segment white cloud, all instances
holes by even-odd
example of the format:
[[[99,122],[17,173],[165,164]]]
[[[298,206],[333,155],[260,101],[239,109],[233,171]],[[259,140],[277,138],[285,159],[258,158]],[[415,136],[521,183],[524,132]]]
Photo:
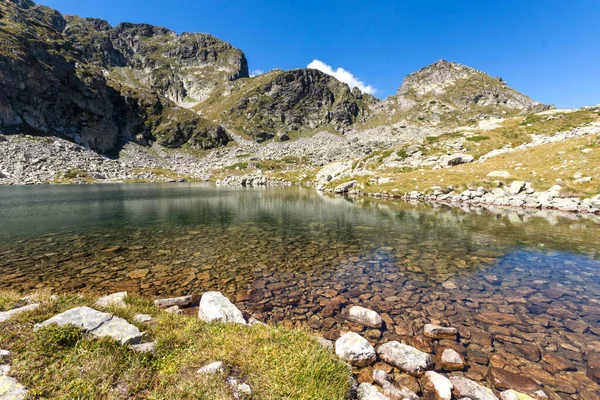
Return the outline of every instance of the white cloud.
[[[373,86],[365,84],[366,83],[357,78],[350,72],[340,67],[335,70],[330,66],[319,60],[315,59],[306,67],[319,70],[322,72],[332,76],[344,83],[348,84],[351,88],[358,87],[362,92],[370,94],[375,94],[377,91]]]
[[[255,69],[250,72],[250,77],[253,77],[258,75],[262,75],[264,72],[264,71],[259,69]]]

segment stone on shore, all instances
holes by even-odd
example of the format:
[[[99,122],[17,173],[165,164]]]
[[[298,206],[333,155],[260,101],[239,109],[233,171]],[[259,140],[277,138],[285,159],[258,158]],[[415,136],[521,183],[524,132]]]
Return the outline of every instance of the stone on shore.
[[[508,391],[501,392],[500,395],[500,399],[503,400],[535,400],[534,398],[528,395],[523,393],[517,392],[514,390],[506,390]]]
[[[353,181],[346,182],[339,185],[335,187],[334,192],[339,194],[346,193],[351,189],[354,188],[357,182],[356,180],[351,180]]]
[[[357,395],[358,400],[390,400],[389,398],[380,392],[378,390],[376,387],[368,383],[361,383],[358,388]]]
[[[374,348],[366,339],[354,332],[347,332],[338,339],[335,343],[335,352],[341,359],[355,366],[366,366],[376,361],[376,353]]]
[[[4,312],[0,312],[0,322],[4,322],[10,319],[14,316],[21,313],[32,311],[36,309],[40,306],[38,303],[33,303],[35,304],[32,304],[17,308],[7,311]]]
[[[199,308],[198,315],[201,320],[208,322],[214,322],[234,323],[247,324],[240,310],[234,305],[223,295],[219,292],[207,292],[201,297]]]
[[[109,313],[101,312],[89,307],[77,307],[56,315],[45,321],[34,326],[34,330],[37,331],[42,327],[54,324],[60,326],[73,325],[97,337],[110,337],[118,341],[122,344],[138,344],[141,340],[143,335],[138,328],[124,320]]]
[[[178,305],[174,305],[170,307],[164,309],[164,313],[165,312],[173,314],[183,314],[183,311]]]
[[[172,298],[166,298],[158,299],[154,301],[155,306],[162,308],[168,308],[174,306],[185,307],[191,304],[193,300],[192,295],[187,295],[189,296],[184,296]]]
[[[127,296],[127,292],[117,292],[100,298],[96,301],[96,305],[101,307],[105,307],[114,306],[124,308],[126,307],[124,300]]]
[[[416,377],[420,377],[427,370],[432,369],[434,364],[431,356],[411,346],[400,343],[396,341],[392,341],[379,346],[377,352],[381,359],[387,363],[394,366],[407,373]]]
[[[347,319],[365,326],[373,328],[380,328],[383,322],[381,316],[376,312],[372,310],[359,306],[352,306],[348,311],[347,315]]]
[[[440,359],[440,363],[443,369],[450,371],[458,371],[464,369],[465,363],[463,357],[457,352],[451,348],[446,348],[442,353]]]
[[[472,400],[499,400],[492,390],[466,378],[455,376],[449,378],[453,386],[453,392],[454,396],[458,399],[462,399],[464,398]]]
[[[372,375],[373,381],[381,386],[383,390],[384,395],[388,397],[392,400],[417,400],[420,398],[414,392],[409,389],[405,387],[400,388],[395,385],[392,380],[390,376],[384,371],[380,369],[375,369]]]
[[[422,379],[422,385],[425,398],[432,400],[451,400],[452,394],[453,385],[449,379],[433,371],[426,371]]]
[[[0,375],[0,399],[5,400],[24,400],[28,397],[28,393],[24,386],[18,383],[14,378],[4,375]]]
[[[424,327],[424,335],[429,338],[434,339],[445,339],[456,340],[457,336],[457,329],[450,327],[443,327],[438,325],[430,324],[426,324]]]
[[[223,372],[224,368],[223,369],[223,364],[221,361],[217,361],[208,364],[204,366],[197,371],[197,374],[202,375],[208,375],[217,374]]]
[[[520,193],[525,187],[525,182],[523,181],[513,181],[508,189],[508,192],[511,194],[516,195]]]

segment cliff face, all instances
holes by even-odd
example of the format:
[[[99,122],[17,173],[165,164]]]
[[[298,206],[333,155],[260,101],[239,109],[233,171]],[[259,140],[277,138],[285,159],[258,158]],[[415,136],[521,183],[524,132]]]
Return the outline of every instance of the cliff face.
[[[69,20],[80,20],[74,17],[65,18],[55,10],[37,5],[27,0],[0,2],[0,128],[7,133],[24,133],[65,137],[99,152],[116,151],[123,142],[134,140],[144,144],[157,140],[164,145],[176,147],[186,143],[202,148],[211,148],[225,144],[230,140],[223,128],[198,116],[194,112],[178,106],[167,97],[189,96],[186,85],[193,91],[206,86],[208,93],[219,79],[231,79],[248,73],[243,53],[207,35],[176,35],[162,28],[123,24],[114,30],[101,20],[81,20],[86,27],[97,27],[87,35],[73,33],[74,28]],[[157,35],[169,36],[170,40],[161,50],[182,61],[180,66],[146,43],[146,39]],[[140,74],[140,84],[134,85],[111,76],[116,68],[134,72],[136,67],[145,72]],[[188,67],[217,72],[203,75],[195,72],[188,75],[176,71],[183,69],[184,59]],[[222,55],[218,49],[209,50],[203,46],[212,43],[228,50]],[[110,39],[111,35],[118,38],[116,46]],[[211,79],[201,80],[210,74]]]
[[[372,96],[363,94],[357,89],[352,90],[345,84],[332,77],[314,69],[298,69],[286,71],[276,70],[260,76],[224,84],[204,102],[195,109],[212,119],[222,121],[232,129],[255,138],[260,141],[276,136],[285,137],[292,131],[329,128],[342,132],[355,122],[365,120],[370,114],[370,107],[379,101]]]
[[[539,103],[511,88],[500,78],[494,78],[483,72],[457,63],[441,60],[416,72],[409,74],[404,80],[396,95],[387,100],[387,106],[392,108],[409,120],[431,123],[447,122],[462,123],[469,120],[488,116],[509,117],[536,111],[540,111],[549,107]]]

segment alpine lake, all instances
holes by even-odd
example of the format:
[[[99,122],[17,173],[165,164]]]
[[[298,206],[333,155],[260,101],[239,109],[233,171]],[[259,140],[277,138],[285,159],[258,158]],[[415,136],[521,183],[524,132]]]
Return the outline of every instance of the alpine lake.
[[[344,331],[357,331],[376,346],[394,339],[435,355],[450,346],[465,358],[467,367],[456,374],[478,381],[490,380],[490,370],[501,369],[516,373],[492,377],[499,386],[539,388],[555,399],[600,399],[600,325],[600,216],[567,214],[548,211],[496,209],[408,203],[398,200],[331,197],[307,188],[234,188],[195,183],[125,184],[0,187],[0,289],[12,289],[27,293],[41,288],[57,293],[87,293],[103,295],[119,291],[159,298],[191,294],[200,297],[204,291],[217,290],[230,298],[244,313],[268,324],[304,327],[334,341]],[[343,314],[350,305],[359,305],[380,312],[385,324],[381,329],[372,329],[347,321]],[[423,337],[423,326],[429,322],[458,328],[459,341],[433,340]],[[374,366],[391,373],[407,387],[418,385],[414,379],[380,362]],[[373,366],[355,370],[359,382],[370,381]]]

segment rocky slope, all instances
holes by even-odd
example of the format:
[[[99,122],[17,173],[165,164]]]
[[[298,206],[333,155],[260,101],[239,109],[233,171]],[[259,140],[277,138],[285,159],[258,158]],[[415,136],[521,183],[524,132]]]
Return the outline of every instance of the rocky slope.
[[[356,121],[364,121],[370,116],[370,107],[379,101],[372,96],[361,92],[356,88],[352,90],[347,85],[320,71],[312,69],[296,69],[287,71],[275,70],[261,76],[224,83],[207,100],[195,107],[197,111],[211,119],[220,121],[237,133],[252,137],[260,142],[277,136],[284,141],[296,132],[317,129],[343,132]]]
[[[126,142],[133,141],[143,144],[159,140],[162,145],[176,147],[189,142],[193,147],[210,148],[226,144],[230,139],[222,127],[201,118],[191,111],[179,107],[165,96],[179,93],[170,86],[178,83],[167,75],[164,81],[150,78],[148,85],[130,86],[110,77],[111,73],[104,68],[116,65],[146,61],[137,63],[141,69],[151,66],[161,72],[160,64],[122,45],[123,51],[129,54],[130,61],[118,50],[107,37],[90,35],[87,43],[81,34],[83,22],[76,29],[58,12],[49,8],[35,5],[28,0],[0,2],[0,130],[5,133],[23,133],[63,137],[102,153],[116,151]],[[179,49],[190,57],[193,51],[197,51],[199,60],[210,60],[206,49],[199,49],[198,40],[190,39],[193,35],[183,35],[180,39],[163,29],[159,34],[171,36],[173,42],[180,40],[186,43]],[[107,27],[106,35],[113,33],[123,39],[130,37],[129,43],[135,48],[136,38],[144,33],[144,26],[125,25],[113,30]],[[238,58],[240,69],[237,73],[244,74],[245,59],[228,47],[228,60]],[[102,31],[103,22],[94,20],[86,22]],[[233,76],[229,72],[225,72],[227,80]],[[220,69],[217,59],[214,69]],[[188,41],[195,41],[196,45],[189,45]],[[162,85],[161,91],[154,90]],[[80,35],[73,34],[78,29]],[[153,29],[148,34],[152,38]],[[214,83],[208,82],[207,87]]]
[[[405,120],[418,123],[430,123],[463,124],[467,122],[489,117],[506,118],[550,108],[539,103],[511,88],[500,77],[494,78],[483,72],[457,63],[441,60],[435,63],[409,75],[405,78],[397,93],[386,101],[386,110]]]

